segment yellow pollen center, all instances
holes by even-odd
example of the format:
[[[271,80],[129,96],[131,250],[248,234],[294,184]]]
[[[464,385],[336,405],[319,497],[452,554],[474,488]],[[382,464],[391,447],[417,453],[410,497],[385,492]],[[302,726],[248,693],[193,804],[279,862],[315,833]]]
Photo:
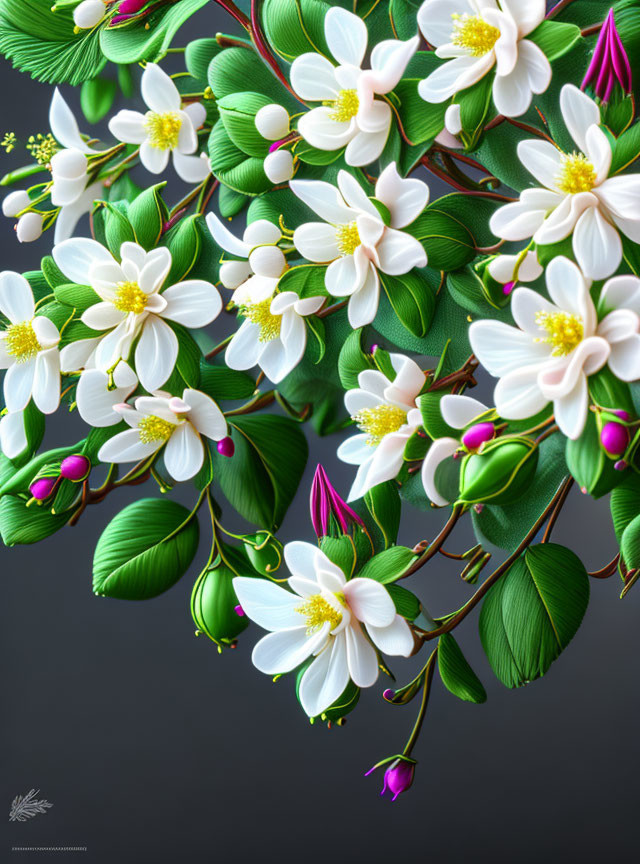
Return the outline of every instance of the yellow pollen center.
[[[563,162],[561,171],[558,178],[558,186],[561,191],[569,194],[573,194],[590,191],[595,186],[597,174],[594,167],[590,161],[581,153],[574,153],[563,156]]]
[[[267,298],[266,300],[251,304],[244,305],[241,309],[242,315],[253,323],[258,325],[260,329],[259,342],[270,342],[279,337],[281,325],[282,316],[273,314],[270,309],[272,298]]]
[[[142,290],[136,282],[122,282],[117,284],[117,288],[116,297],[113,304],[115,308],[122,312],[127,313],[141,314],[145,309],[149,298]]]
[[[334,109],[330,116],[332,120],[339,122],[347,122],[358,114],[359,106],[359,101],[356,89],[342,89],[339,93],[336,99],[325,101],[323,104]]]
[[[373,447],[377,446],[386,435],[398,431],[406,423],[407,415],[403,409],[390,405],[379,405],[373,408],[363,409],[352,417],[360,429],[368,435],[367,444]]]
[[[336,239],[339,250],[342,255],[352,255],[361,243],[357,226],[357,224],[354,220],[353,222],[339,226],[336,230]]]
[[[177,427],[168,421],[155,415],[149,415],[141,420],[137,428],[141,442],[146,444],[161,441],[166,441]]]
[[[317,594],[307,598],[303,604],[294,610],[305,616],[307,627],[307,635],[312,635],[316,630],[320,628],[327,622],[330,624],[330,630],[334,630],[340,623],[342,619],[342,614],[332,606],[327,599],[320,594]],[[343,595],[335,594],[336,597],[342,605],[346,605]]]
[[[154,148],[162,150],[174,149],[177,146],[179,134],[182,124],[182,119],[179,112],[169,112],[161,113],[149,112],[146,117],[145,128],[149,136],[150,143]]]
[[[538,326],[546,330],[549,335],[545,338],[538,338],[534,341],[553,345],[552,356],[564,356],[572,352],[583,339],[583,324],[580,318],[565,312],[549,313],[540,311],[536,314],[535,319]]]
[[[458,47],[465,49],[470,55],[480,57],[491,51],[501,34],[499,29],[489,24],[481,17],[466,13],[462,15],[452,13],[453,27],[451,35],[451,42]]]
[[[42,349],[32,325],[32,322],[24,322],[13,324],[7,328],[5,338],[5,345],[8,354],[16,358],[16,362],[24,362],[35,357]]]

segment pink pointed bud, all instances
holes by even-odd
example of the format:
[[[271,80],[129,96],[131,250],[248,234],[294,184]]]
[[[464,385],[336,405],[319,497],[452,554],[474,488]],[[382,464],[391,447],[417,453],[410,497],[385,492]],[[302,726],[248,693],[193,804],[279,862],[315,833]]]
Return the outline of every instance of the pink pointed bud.
[[[392,700],[395,695],[395,691],[391,689],[385,689],[382,695],[385,700],[390,701]]]
[[[121,1],[118,7],[118,12],[124,14],[134,14],[141,10],[150,0],[121,0]]]
[[[370,352],[372,355],[375,354],[379,347],[380,346],[376,343],[374,343],[371,345]]]
[[[495,428],[493,423],[489,422],[482,422],[473,426],[464,433],[461,440],[463,445],[470,450],[476,450],[484,443],[492,439],[495,434]]]
[[[630,62],[616,27],[613,9],[610,9],[601,29],[593,54],[592,59],[581,86],[582,91],[591,86],[596,96],[604,102],[608,102],[611,97],[614,88],[617,83],[625,94],[632,94],[632,79]]]
[[[355,512],[339,495],[330,482],[324,468],[319,464],[316,469],[311,489],[310,504],[311,520],[318,539],[328,536],[348,534],[350,524],[356,524],[364,528],[364,524],[362,520]]]
[[[29,488],[31,494],[37,501],[45,501],[51,494],[58,479],[54,477],[44,477],[34,481]]]
[[[621,424],[614,421],[608,421],[603,427],[601,431],[600,437],[602,445],[606,452],[612,456],[621,456],[625,451],[629,443],[629,433],[627,428]]]
[[[86,456],[78,454],[66,457],[62,462],[60,468],[60,472],[61,476],[73,482],[81,482],[87,478],[91,470],[91,462]]]
[[[506,296],[510,295],[514,288],[516,284],[516,282],[514,281],[510,281],[503,284],[503,294]]]
[[[383,797],[387,791],[392,794],[392,801],[395,801],[400,794],[408,790],[413,782],[416,764],[413,760],[403,757],[399,757],[391,762],[385,771],[382,791],[380,793]],[[370,775],[381,764],[377,764],[364,775],[366,776]]]
[[[234,607],[234,609],[235,613],[240,617],[244,617],[245,613],[242,606],[239,604]]]
[[[235,450],[235,446],[233,441],[231,437],[227,436],[221,440],[217,444],[217,449],[218,453],[224,456],[230,458],[234,456]]]

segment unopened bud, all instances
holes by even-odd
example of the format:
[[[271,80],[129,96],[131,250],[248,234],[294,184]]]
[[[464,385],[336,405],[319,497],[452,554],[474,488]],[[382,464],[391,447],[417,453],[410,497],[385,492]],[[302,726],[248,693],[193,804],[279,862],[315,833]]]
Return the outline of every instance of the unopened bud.
[[[474,425],[464,433],[461,440],[463,445],[470,450],[477,450],[480,446],[493,438],[495,434],[495,428],[493,423],[489,422],[483,422]]]
[[[76,454],[67,457],[61,462],[60,471],[61,476],[73,482],[81,482],[87,478],[91,470],[91,461],[85,456],[80,454]]]
[[[75,9],[73,13],[74,24],[81,29],[90,29],[98,25],[105,15],[105,3],[101,0],[83,0]]]
[[[629,433],[627,428],[623,425],[614,421],[610,421],[604,424],[600,434],[601,443],[606,452],[611,456],[618,457],[622,455],[627,449],[629,442]]]
[[[489,442],[480,453],[471,453],[465,456],[460,471],[460,492],[459,501],[468,504],[484,502],[497,503],[506,503],[522,494],[528,487],[535,473],[538,459],[538,449],[532,439],[524,438],[508,437]]]
[[[290,122],[289,115],[284,107],[275,103],[261,107],[255,116],[255,124],[258,131],[265,139],[272,141],[276,141],[283,138],[288,135]]]
[[[274,184],[284,183],[290,180],[294,174],[294,167],[292,154],[288,150],[280,149],[270,153],[265,157],[263,165],[264,172],[269,180]]]
[[[2,203],[2,212],[7,217],[15,217],[22,211],[26,209],[30,206],[30,198],[27,192],[23,190],[16,190],[5,197]]]
[[[217,442],[217,450],[220,455],[224,456],[229,458],[233,456],[235,452],[235,446],[232,437],[228,436]]]
[[[37,501],[45,501],[52,493],[58,479],[54,477],[41,477],[32,483],[29,488],[31,494]]]
[[[28,212],[19,218],[16,228],[17,238],[20,243],[28,242],[32,242],[40,238],[43,232],[43,219],[42,215],[34,212]]]
[[[257,275],[263,277],[276,279],[280,277],[286,265],[286,261],[283,251],[278,247],[273,245],[257,246],[250,254],[249,259],[249,264],[253,272]]]

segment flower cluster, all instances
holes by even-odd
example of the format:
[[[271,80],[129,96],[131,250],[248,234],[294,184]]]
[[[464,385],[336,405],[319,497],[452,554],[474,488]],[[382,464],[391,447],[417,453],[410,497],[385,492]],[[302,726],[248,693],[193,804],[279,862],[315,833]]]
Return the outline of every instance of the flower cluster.
[[[412,734],[367,772],[384,766],[383,790],[395,799],[412,785],[417,764],[413,754],[436,680],[458,699],[481,704],[487,694],[452,633],[478,606],[481,643],[495,675],[510,688],[540,679],[575,635],[588,603],[589,575],[575,552],[549,540],[573,483],[596,499],[608,494],[620,553],[595,575],[621,574],[624,596],[640,577],[640,131],[627,48],[635,47],[634,21],[617,31],[617,6],[594,25],[592,11],[560,2],[548,12],[543,0],[425,0],[420,7],[381,0],[362,14],[326,0],[254,3],[251,21],[233,3],[228,8],[247,37],[221,35],[168,51],[179,22],[208,5],[120,0],[67,0],[7,27],[2,50],[14,64],[44,82],[82,84],[82,125],[57,87],[51,99],[48,129],[20,142],[13,132],[3,136],[7,159],[24,147],[30,164],[7,172],[2,209],[22,243],[55,234],[44,258],[26,273],[0,272],[0,534],[5,545],[33,543],[80,521],[116,488],[146,484],[163,494],[130,503],[106,525],[95,550],[92,590],[99,596],[146,600],[168,589],[201,560],[191,599],[193,623],[222,652],[254,625],[268,632],[253,644],[253,664],[269,677],[291,676],[301,708],[311,722],[339,725],[383,675],[401,681],[403,657],[424,656],[415,678],[382,690],[386,703],[419,706]],[[304,478],[309,444],[303,425],[336,439],[336,469],[317,468],[310,487],[311,524],[318,543],[285,538],[287,513]],[[441,553],[456,565],[469,595],[458,609],[431,617],[419,575]],[[84,439],[48,449],[47,417],[60,409],[77,414],[86,426]],[[401,512],[409,506],[423,510],[425,535],[404,546]],[[113,111],[118,86],[100,73],[108,60],[120,64],[119,87],[128,107]],[[456,552],[456,525],[468,517],[478,542]],[[170,163],[184,189],[176,201],[162,179]],[[480,401],[468,392],[493,376],[493,396]],[[170,494],[176,484],[186,484],[194,503],[187,508]],[[212,530],[201,554],[198,518],[205,511]],[[80,132],[104,118],[108,142]],[[229,529],[231,509],[252,527],[239,534]],[[142,66],[138,82],[121,60]],[[472,590],[494,555],[498,565]]]

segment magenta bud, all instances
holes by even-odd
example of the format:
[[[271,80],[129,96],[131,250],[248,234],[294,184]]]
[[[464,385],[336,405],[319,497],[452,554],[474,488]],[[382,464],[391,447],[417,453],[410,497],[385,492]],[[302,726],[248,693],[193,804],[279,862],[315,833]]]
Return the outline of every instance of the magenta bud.
[[[87,478],[91,470],[91,462],[86,456],[77,454],[66,457],[62,462],[60,468],[60,472],[61,476],[73,482],[81,482]]]
[[[631,418],[630,414],[626,411],[621,409],[617,409],[612,411],[608,412],[618,417],[625,422],[630,422]]]
[[[415,770],[415,763],[406,761],[403,759],[398,759],[391,764],[385,771],[383,787],[381,795],[384,795],[388,790],[392,796],[392,801],[395,801],[400,794],[408,790],[413,782]]]
[[[234,609],[235,613],[240,617],[244,617],[245,613],[242,606],[239,604],[234,607]]]
[[[51,495],[57,481],[57,478],[53,477],[44,477],[34,481],[29,488],[31,494],[37,501],[43,501]]]
[[[122,14],[134,14],[141,10],[150,0],[121,0],[117,11]]]
[[[621,424],[614,421],[608,421],[603,427],[601,431],[600,437],[602,445],[606,452],[612,456],[621,456],[625,451],[629,442],[629,433],[626,427]]]
[[[391,689],[385,689],[383,693],[383,698],[388,701],[392,700],[395,695],[395,691]]]
[[[229,458],[233,456],[235,452],[235,446],[233,441],[231,437],[228,436],[221,440],[217,444],[217,451],[222,455]]]
[[[485,505],[482,503],[477,503],[473,505],[473,508],[477,515],[481,514],[483,510]]]
[[[470,450],[476,450],[484,443],[492,439],[495,434],[495,428],[493,423],[489,422],[483,422],[474,425],[464,433],[461,440],[463,445]]]
[[[514,281],[509,281],[509,282],[503,284],[503,293],[506,297],[507,296],[511,294],[515,286],[516,282]]]
[[[620,471],[624,470],[628,467],[628,463],[624,460],[623,459],[616,461],[614,464],[614,469]]]
[[[348,534],[351,525],[357,525],[364,529],[364,524],[361,518],[340,496],[331,483],[322,465],[318,464],[312,484],[310,498],[310,510],[313,527],[319,540],[327,536],[338,536]]]
[[[374,343],[371,345],[370,352],[372,355],[375,354],[379,347],[380,346],[376,343]]]

